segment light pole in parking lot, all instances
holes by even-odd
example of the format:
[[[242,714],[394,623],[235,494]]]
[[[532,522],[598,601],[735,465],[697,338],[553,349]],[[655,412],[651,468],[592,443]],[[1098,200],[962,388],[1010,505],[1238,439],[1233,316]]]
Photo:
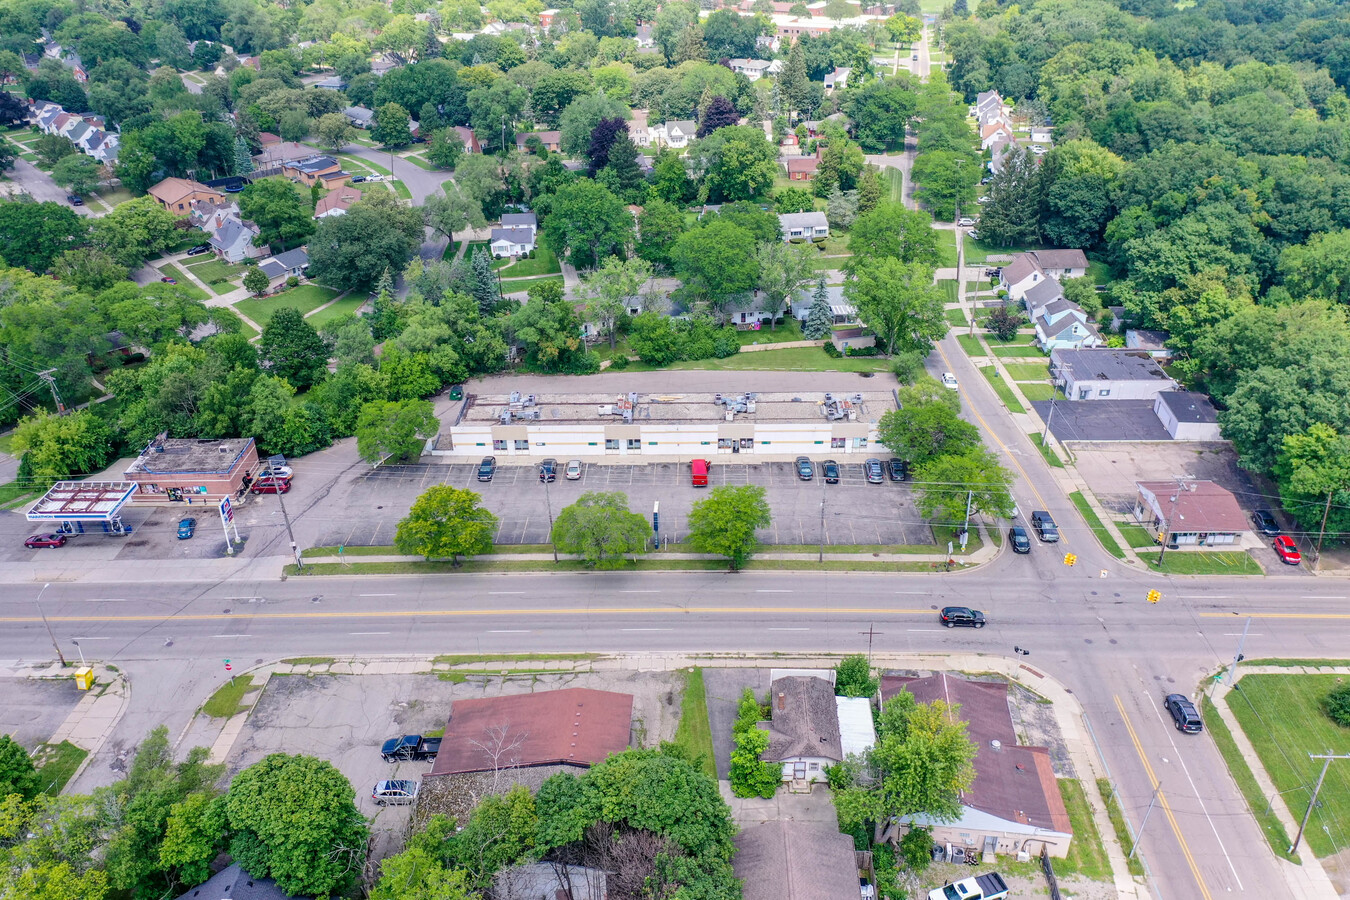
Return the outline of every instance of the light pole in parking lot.
[[[546,477],[543,482],[545,486],[546,502],[549,524],[549,543],[551,545],[554,563],[558,562],[558,555],[552,533],[554,521],[551,509],[551,500],[549,487],[550,483],[549,479]]]

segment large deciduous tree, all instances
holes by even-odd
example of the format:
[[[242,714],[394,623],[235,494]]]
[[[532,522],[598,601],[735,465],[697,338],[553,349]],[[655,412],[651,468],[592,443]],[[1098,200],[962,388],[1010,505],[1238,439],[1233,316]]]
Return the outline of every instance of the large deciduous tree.
[[[103,470],[113,455],[112,433],[105,421],[87,410],[78,410],[64,416],[54,416],[42,411],[20,422],[13,434],[12,453],[22,460],[26,472],[37,482],[43,483],[85,476]]]
[[[621,260],[611,257],[585,279],[582,289],[583,294],[587,300],[586,316],[609,341],[612,350],[616,344],[618,323],[625,314],[629,305],[652,275],[651,267],[642,259]]]
[[[632,242],[633,218],[620,199],[602,185],[590,180],[584,179],[561,187],[553,198],[552,207],[543,224],[543,231],[551,248],[577,268],[593,268],[607,257],[626,255],[627,249]]]
[[[881,258],[860,263],[844,287],[845,294],[857,309],[860,320],[874,331],[879,346],[890,356],[898,351],[928,353],[934,342],[944,336],[948,328],[944,316],[944,296],[932,283],[933,269],[920,263],[903,263],[893,258]]]
[[[758,273],[755,255],[756,245],[753,237],[747,230],[726,220],[718,219],[705,226],[683,233],[669,252],[675,272],[696,295],[717,307],[734,295],[748,293],[754,286]]]
[[[240,215],[258,226],[259,234],[255,241],[258,246],[269,246],[274,252],[297,245],[314,233],[313,210],[307,196],[302,196],[296,185],[281,177],[268,177],[250,183],[239,196]]]
[[[932,217],[925,212],[908,209],[896,202],[882,201],[871,210],[860,214],[854,222],[849,232],[849,249],[853,256],[848,264],[855,265],[877,258],[892,258],[904,263],[918,263],[935,268],[941,259],[938,247],[938,233],[932,228]]]
[[[370,191],[344,215],[324,218],[318,225],[309,245],[312,276],[325,284],[347,290],[368,290],[387,271],[400,272],[416,251],[423,237],[423,220],[421,210],[402,206],[391,193]]]
[[[434,414],[432,405],[429,401],[409,399],[410,400],[373,401],[363,405],[357,417],[356,428],[358,455],[365,461],[373,464],[388,461],[416,460],[422,454],[426,441],[437,433],[440,421]]]
[[[480,228],[484,226],[485,220],[480,205],[462,191],[454,183],[446,182],[441,193],[434,193],[423,202],[422,211],[426,224],[438,233],[442,234],[453,243],[453,232],[467,228]]]
[[[31,800],[37,796],[40,791],[42,782],[27,751],[7,734],[0,736],[0,798],[18,794],[23,800]]]
[[[726,486],[714,488],[707,497],[694,503],[689,515],[689,543],[698,551],[727,557],[731,571],[741,568],[757,547],[756,529],[768,527],[771,522],[770,510],[762,486]]]
[[[395,536],[395,545],[401,553],[420,555],[429,560],[448,557],[457,562],[459,557],[486,553],[491,550],[498,523],[497,517],[479,505],[481,498],[475,492],[446,485],[436,485],[427,490],[413,503],[408,516],[398,523]]]
[[[914,478],[918,494],[918,507],[926,518],[955,529],[962,528],[968,510],[971,515],[982,512],[992,516],[1005,518],[1011,516],[1014,506],[1010,491],[1012,475],[983,447],[974,446],[956,454],[935,456],[915,471]]]
[[[307,388],[321,381],[326,372],[328,353],[326,345],[311,325],[305,321],[300,311],[292,307],[280,307],[265,326],[259,344],[260,356],[268,370],[297,388]]]
[[[918,467],[938,456],[961,453],[970,448],[979,446],[979,432],[975,426],[959,418],[949,405],[937,402],[930,402],[889,411],[883,414],[878,426],[879,438],[882,444],[898,456]]]
[[[397,148],[404,147],[412,143],[412,134],[410,128],[411,117],[407,109],[396,103],[391,102],[381,106],[376,110],[375,123],[370,132],[372,139],[386,147]]]
[[[140,197],[117,206],[108,214],[96,220],[91,237],[92,244],[107,253],[120,264],[136,269],[148,259],[155,257],[177,242],[179,233],[175,225],[176,219],[172,213],[162,207],[152,197]]]
[[[0,257],[9,265],[26,268],[38,274],[44,273],[63,252],[77,246],[85,240],[89,230],[88,221],[66,206],[50,202],[37,203],[8,201],[0,201]]]
[[[580,557],[589,567],[601,567],[621,563],[624,556],[646,551],[651,534],[651,526],[645,518],[629,509],[627,496],[621,492],[588,492],[560,512],[552,530],[552,540],[559,551]]]
[[[771,187],[778,173],[777,150],[765,137],[762,128],[749,126],[729,126],[717,130],[697,143],[692,152],[696,170],[703,172],[709,200],[713,202],[726,202],[757,199]]]

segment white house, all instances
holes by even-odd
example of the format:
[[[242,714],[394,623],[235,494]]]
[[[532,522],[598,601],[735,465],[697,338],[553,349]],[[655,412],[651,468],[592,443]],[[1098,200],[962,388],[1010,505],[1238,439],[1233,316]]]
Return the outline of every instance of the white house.
[[[535,234],[533,229],[524,227],[493,228],[491,232],[490,251],[494,257],[523,256],[535,249]]]
[[[774,75],[782,70],[783,65],[780,60],[770,60],[737,58],[728,60],[731,70],[743,74],[751,81],[754,82],[767,75]]]
[[[1147,352],[1115,349],[1059,349],[1051,351],[1051,371],[1057,381],[1062,381],[1064,394],[1069,400],[1154,400],[1161,391],[1174,391],[1178,386]]]
[[[257,266],[268,276],[270,287],[274,288],[278,287],[290,277],[302,277],[304,268],[310,263],[306,248],[301,247],[261,260]]]
[[[1028,290],[1024,296],[1029,315],[1036,330],[1037,340],[1041,347],[1047,351],[1064,348],[1073,349],[1102,346],[1103,341],[1095,325],[1089,322],[1086,314],[1079,306],[1064,297],[1060,284],[1053,276],[1048,276]]]
[[[832,72],[827,74],[824,79],[824,86],[827,93],[831,93],[837,89],[842,89],[847,86],[848,79],[851,74],[851,67],[836,67]]]
[[[1016,255],[1011,263],[1003,268],[1000,277],[1000,285],[1012,299],[1021,300],[1027,290],[1049,276],[1062,280],[1067,277],[1080,277],[1086,274],[1088,263],[1084,252],[1075,248],[1024,252]]]
[[[506,229],[528,229],[532,239],[537,235],[537,216],[532,210],[519,213],[506,213],[501,216],[501,228]]]
[[[826,780],[825,769],[841,761],[844,757],[838,710],[833,685],[824,678],[806,675],[794,675],[777,678],[770,685],[770,721],[758,726],[769,733],[769,745],[760,757],[762,761],[781,764],[783,780],[802,784]]]
[[[650,143],[658,147],[669,147],[675,149],[682,149],[687,147],[689,143],[696,139],[697,123],[692,120],[677,120],[663,123],[650,129]]]
[[[829,225],[825,213],[817,211],[810,212],[782,214],[778,216],[784,241],[821,239],[829,237]]]

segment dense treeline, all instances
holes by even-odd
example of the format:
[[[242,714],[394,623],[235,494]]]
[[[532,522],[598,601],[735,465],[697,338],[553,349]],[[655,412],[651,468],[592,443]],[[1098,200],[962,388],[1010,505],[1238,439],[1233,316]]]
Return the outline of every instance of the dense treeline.
[[[1350,22],[1344,3],[1204,3],[1181,10],[1167,3],[1049,2],[1010,6],[982,2],[976,17],[945,21],[942,35],[952,55],[951,82],[970,99],[990,88],[1002,92],[1032,124],[1054,123],[1056,146],[1040,161],[1014,154],[994,181],[980,227],[982,238],[1007,246],[1040,243],[1094,250],[1118,276],[1105,299],[1122,304],[1133,325],[1166,330],[1179,357],[1175,372],[1193,387],[1209,392],[1221,410],[1220,423],[1248,466],[1278,482],[1286,508],[1314,533],[1327,513],[1331,532],[1350,532],[1350,475],[1342,461],[1350,441],[1350,406],[1343,401],[1350,384],[1350,271],[1345,250],[1350,249],[1350,70],[1344,50]]]

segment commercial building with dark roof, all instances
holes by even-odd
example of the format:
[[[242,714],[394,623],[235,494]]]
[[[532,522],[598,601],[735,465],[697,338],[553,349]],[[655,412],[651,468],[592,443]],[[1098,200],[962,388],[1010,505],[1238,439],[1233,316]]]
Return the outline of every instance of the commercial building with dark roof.
[[[257,450],[253,437],[216,440],[181,439],[157,437],[125,471],[125,481],[137,483],[138,489],[131,500],[135,504],[161,504],[171,502],[210,503],[235,494],[245,486],[245,480],[259,465]]]
[[[1051,352],[1051,371],[1057,381],[1062,380],[1064,395],[1071,400],[1153,400],[1159,392],[1176,390],[1176,383],[1147,351],[1110,349],[1056,349]]]
[[[1184,391],[1161,391],[1154,402],[1154,411],[1165,428],[1174,440],[1219,442],[1222,438],[1217,418],[1217,412],[1207,396],[1201,393]]]
[[[943,823],[918,815],[904,822],[932,827],[934,844],[950,843],[984,852],[1010,856],[1024,850],[1036,857],[1044,846],[1051,857],[1062,858],[1067,855],[1072,838],[1072,828],[1060,794],[1048,747],[1020,746],[1009,708],[1006,682],[970,680],[943,673],[926,676],[883,676],[881,683],[883,703],[906,689],[922,704],[940,700],[958,708],[955,715],[967,723],[967,734],[978,749],[974,760],[975,780],[961,796],[961,815],[956,821]]]

